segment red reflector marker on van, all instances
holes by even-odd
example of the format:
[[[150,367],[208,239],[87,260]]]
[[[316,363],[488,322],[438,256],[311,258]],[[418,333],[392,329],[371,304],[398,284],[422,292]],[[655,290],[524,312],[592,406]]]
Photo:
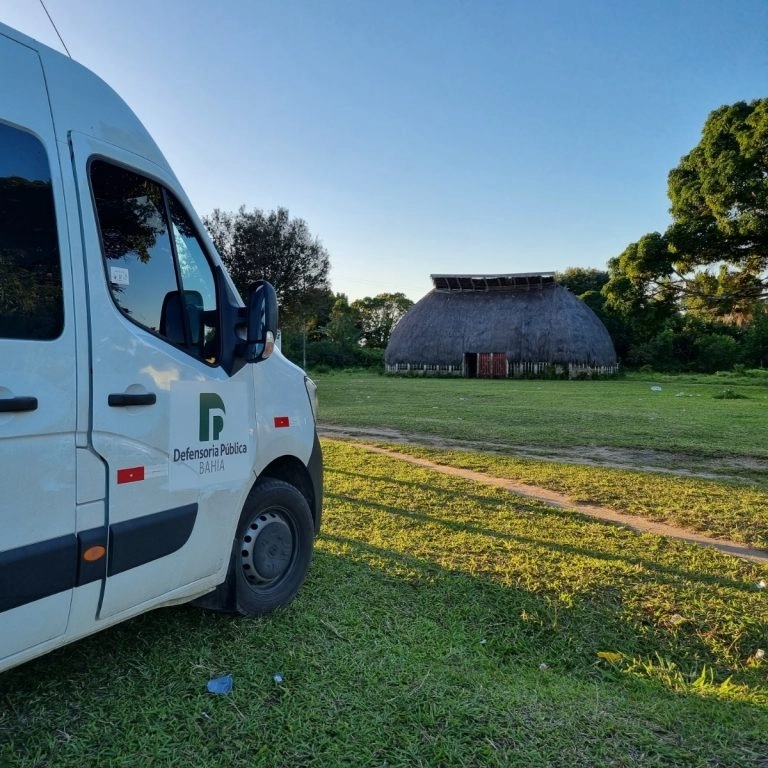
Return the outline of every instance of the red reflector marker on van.
[[[275,428],[285,428],[290,426],[289,417],[286,416],[274,417],[274,422]]]
[[[120,469],[117,472],[117,484],[123,484],[133,482],[144,481],[144,466],[139,467]]]

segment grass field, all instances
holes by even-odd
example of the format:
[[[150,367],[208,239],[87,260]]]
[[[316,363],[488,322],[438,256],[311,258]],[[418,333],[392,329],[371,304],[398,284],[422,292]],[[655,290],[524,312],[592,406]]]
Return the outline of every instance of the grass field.
[[[768,574],[764,568],[706,549],[605,524],[477,483],[441,474],[340,441],[325,440],[326,512],[309,579],[292,605],[267,617],[248,621],[183,607],[154,612],[0,675],[0,768],[254,767],[432,766],[654,766],[760,768],[768,767]],[[559,491],[576,498],[768,547],[768,485],[755,467],[768,456],[764,435],[768,389],[763,385],[728,380],[727,388],[746,399],[715,399],[727,387],[718,379],[592,382],[492,382],[402,379],[340,373],[319,377],[322,421],[424,433],[448,439],[500,443],[497,454],[401,444],[397,450]],[[588,446],[661,452],[675,473],[735,457],[744,469],[739,482],[520,458],[512,454],[521,443],[557,452]],[[208,679],[231,672],[235,690],[224,698],[205,692]]]
[[[518,458],[472,450],[446,450],[410,445],[388,445],[384,443],[379,445],[400,453],[428,459],[438,464],[481,472],[493,477],[506,479],[562,494],[574,502],[604,506],[654,521],[667,523],[718,538],[723,538],[768,550],[768,491],[750,485],[662,473]]]
[[[594,522],[486,487],[422,470],[386,456],[366,454],[346,443],[325,442],[328,496],[325,526],[307,584],[291,607],[260,620],[240,620],[183,607],[153,613],[7,673],[0,678],[0,765],[5,767],[136,766],[622,766],[764,766],[768,751],[768,686],[766,682],[766,596],[759,568],[714,552]],[[232,672],[235,686],[232,695],[218,698],[204,692],[208,678]]]
[[[422,433],[463,440],[478,439],[510,447],[531,446],[542,448],[607,447],[668,452],[670,464],[680,465],[677,454],[684,454],[689,464],[699,457],[729,458],[738,457],[768,459],[768,378],[731,377],[636,377],[607,381],[534,381],[400,378],[364,373],[338,373],[317,375],[322,423],[387,427],[411,433]]]

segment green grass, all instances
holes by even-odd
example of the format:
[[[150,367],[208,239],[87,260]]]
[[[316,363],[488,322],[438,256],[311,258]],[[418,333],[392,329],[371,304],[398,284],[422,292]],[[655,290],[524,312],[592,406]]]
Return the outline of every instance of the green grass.
[[[520,446],[551,448],[609,447],[669,452],[671,464],[677,463],[673,454],[682,453],[689,457],[747,457],[767,460],[768,385],[763,377],[703,376],[641,378],[637,376],[611,381],[537,381],[403,378],[363,373],[337,373],[318,375],[321,423],[366,427],[383,427],[462,440],[481,440],[514,448]],[[721,398],[725,388],[738,396]],[[651,386],[660,386],[662,391],[652,391]]]
[[[487,487],[425,470],[339,442],[325,442],[327,489],[325,526],[307,584],[291,607],[260,620],[239,620],[183,607],[152,613],[0,676],[0,766],[66,768],[77,766],[422,766],[764,766],[768,748],[768,684],[761,649],[768,650],[766,592],[755,585],[765,575],[758,568],[719,553],[598,523]],[[204,692],[209,677],[231,671],[235,690],[226,698]],[[280,686],[271,679],[277,671],[285,678]]]
[[[716,537],[725,538],[768,550],[768,491],[725,482],[650,472],[549,462],[464,450],[445,451],[420,446],[378,443],[394,451],[428,459],[437,463],[472,470],[561,493],[576,502],[606,506],[655,521],[668,523]]]

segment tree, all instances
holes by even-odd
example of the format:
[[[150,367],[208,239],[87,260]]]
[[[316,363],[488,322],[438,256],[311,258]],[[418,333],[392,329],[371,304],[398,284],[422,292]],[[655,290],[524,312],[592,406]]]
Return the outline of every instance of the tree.
[[[768,305],[763,302],[759,302],[752,311],[752,319],[744,334],[743,347],[745,362],[749,365],[755,367],[768,367]]]
[[[331,310],[329,320],[324,329],[325,335],[329,340],[343,347],[348,347],[357,344],[361,336],[360,319],[359,314],[349,302],[346,294],[338,294]]]
[[[734,364],[738,363],[741,355],[737,341],[729,335],[721,333],[712,333],[698,340],[698,357],[697,362],[699,370],[708,373],[713,373],[719,370],[730,370]]]
[[[632,243],[616,258],[608,260],[610,279],[602,288],[607,308],[625,318],[641,336],[651,336],[659,332],[668,320],[679,311],[676,293],[669,277],[671,269],[665,237],[655,232],[643,236],[637,243]]]
[[[713,305],[722,314],[743,309],[758,298],[768,296],[768,123],[768,97],[748,103],[741,102],[714,110],[706,121],[700,142],[669,175],[668,186],[673,222],[666,233],[676,272],[684,275],[712,265],[719,265],[716,283],[705,283],[704,290],[692,292],[702,298],[711,297]]]
[[[581,298],[586,292],[599,292],[609,280],[609,273],[604,270],[600,270],[592,268],[570,267],[560,273],[556,273],[555,278],[558,283],[566,288],[572,293]]]
[[[281,321],[282,347],[283,353],[290,358],[301,362],[303,368],[307,368],[307,353],[308,345],[323,338],[323,329],[330,319],[330,313],[336,298],[332,291],[327,288],[309,288],[303,295],[301,304],[297,311],[287,317],[283,314]]]
[[[330,265],[328,253],[317,238],[312,236],[305,221],[299,218],[290,218],[288,209],[281,207],[266,214],[260,210],[246,211],[243,205],[235,214],[217,209],[203,220],[241,295],[246,296],[251,284],[259,279],[266,279],[275,286],[283,319],[299,326],[307,324],[315,307],[330,289],[328,278]]]
[[[353,302],[351,306],[359,313],[362,333],[362,340],[366,346],[382,349],[386,347],[393,328],[404,314],[413,306],[413,302],[402,293],[383,293],[373,297],[367,297]]]
[[[640,308],[644,305],[674,302],[682,309],[712,316],[747,319],[757,300],[768,297],[768,98],[721,107],[709,114],[699,143],[668,175],[668,191],[673,221],[664,234],[650,233],[631,245],[608,265],[612,277],[603,291],[612,305]]]

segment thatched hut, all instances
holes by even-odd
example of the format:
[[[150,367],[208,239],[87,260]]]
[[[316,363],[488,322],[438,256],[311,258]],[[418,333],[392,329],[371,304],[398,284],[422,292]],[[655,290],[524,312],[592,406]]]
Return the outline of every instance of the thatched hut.
[[[565,376],[572,378],[612,375],[617,372],[617,359],[612,341],[604,325],[587,305],[555,281],[554,272],[499,275],[432,275],[434,289],[411,308],[394,329],[385,353],[386,370],[391,373],[419,373],[491,378]]]

